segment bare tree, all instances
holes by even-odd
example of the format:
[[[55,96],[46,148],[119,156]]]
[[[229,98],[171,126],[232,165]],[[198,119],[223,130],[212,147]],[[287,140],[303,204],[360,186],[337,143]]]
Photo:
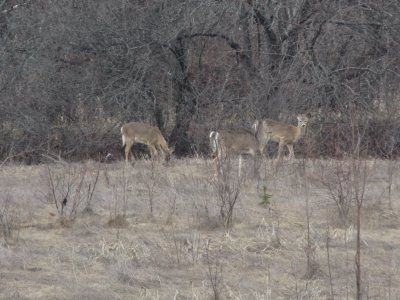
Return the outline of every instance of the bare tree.
[[[69,159],[103,156],[110,152],[116,155],[120,150],[118,127],[129,121],[142,121],[157,125],[170,143],[176,145],[175,153],[179,156],[191,153],[193,138],[188,134],[191,123],[209,124],[209,129],[232,125],[247,126],[256,118],[268,117],[277,119],[281,111],[290,114],[308,111],[320,112],[321,119],[314,137],[324,141],[317,144],[324,145],[337,134],[336,126],[349,126],[349,105],[366,115],[376,118],[381,132],[394,132],[394,149],[398,149],[399,115],[398,97],[399,33],[400,4],[395,1],[365,1],[355,3],[351,1],[308,0],[302,1],[257,1],[249,0],[217,1],[211,0],[199,1],[162,0],[136,1],[116,0],[112,5],[107,1],[45,1],[7,0],[0,3],[0,157],[29,162],[40,162],[43,149],[47,149],[49,133],[56,127],[64,134],[61,155]],[[384,135],[371,132],[370,139],[381,145]],[[349,148],[350,141],[340,135],[335,143]],[[375,103],[386,113],[376,114]],[[322,147],[315,149],[317,155],[325,151]],[[387,148],[383,153],[376,151],[375,155],[386,156]]]

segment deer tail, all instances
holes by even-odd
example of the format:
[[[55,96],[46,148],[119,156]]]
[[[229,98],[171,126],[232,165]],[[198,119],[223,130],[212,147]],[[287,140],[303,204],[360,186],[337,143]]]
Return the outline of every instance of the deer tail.
[[[124,127],[121,127],[122,141],[122,146],[125,146],[126,142],[125,137]]]

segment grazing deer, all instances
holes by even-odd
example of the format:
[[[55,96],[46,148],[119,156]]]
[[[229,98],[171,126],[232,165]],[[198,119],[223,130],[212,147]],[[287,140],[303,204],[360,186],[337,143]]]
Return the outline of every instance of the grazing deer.
[[[274,120],[269,119],[265,119],[261,121],[256,120],[253,125],[252,129],[255,134],[256,138],[259,142],[259,151],[262,153],[269,140],[271,140],[279,143],[278,153],[277,157],[277,161],[279,161],[284,145],[286,145],[289,151],[289,158],[294,158],[294,153],[293,146],[304,134],[308,120],[309,120],[308,116],[301,114],[297,116],[298,124],[297,126],[285,124]]]
[[[220,159],[229,155],[239,155],[239,178],[240,176],[242,154],[251,155],[255,159],[259,146],[257,141],[253,132],[247,129],[242,128],[240,129],[224,129],[217,131],[212,131],[209,136],[210,140],[210,147],[212,151],[212,155],[211,156],[215,159],[222,160]],[[256,164],[254,167],[256,168]]]
[[[168,161],[173,151],[169,149],[167,143],[158,128],[145,123],[135,122],[125,123],[121,128],[122,140],[123,146],[125,146],[125,159],[127,163],[130,160],[128,159],[131,147],[136,143],[141,143],[147,145],[150,151],[152,158],[158,156],[158,151],[161,151],[165,153],[165,160]]]

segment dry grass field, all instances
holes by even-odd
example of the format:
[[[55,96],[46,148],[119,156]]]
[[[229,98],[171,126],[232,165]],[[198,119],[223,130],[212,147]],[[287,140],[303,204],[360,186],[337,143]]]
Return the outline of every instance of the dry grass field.
[[[261,163],[258,176],[254,175],[251,159],[245,161],[241,180],[236,179],[234,169],[227,181],[219,181],[214,163],[204,159],[172,159],[168,166],[160,162],[140,160],[133,167],[122,162],[102,165],[92,161],[79,164],[61,162],[34,166],[7,165],[0,167],[0,299],[354,299],[356,294],[355,265],[355,182],[350,161],[316,160],[301,160],[287,161],[276,171],[268,160]],[[358,188],[363,199],[361,224],[362,284],[365,299],[400,299],[400,198],[400,183],[398,161],[369,160],[362,162]],[[221,219],[222,199],[230,199],[238,195],[232,214],[232,227],[225,227]],[[62,202],[68,190],[66,207],[62,209]],[[268,198],[269,204],[259,203]]]

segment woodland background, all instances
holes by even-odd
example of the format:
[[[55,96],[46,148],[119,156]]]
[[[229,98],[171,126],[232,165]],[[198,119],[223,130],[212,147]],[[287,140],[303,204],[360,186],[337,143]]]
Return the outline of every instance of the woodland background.
[[[101,158],[110,153],[122,158],[119,128],[124,122],[138,120],[157,125],[175,149],[175,155],[182,156],[207,153],[207,135],[210,130],[222,127],[250,127],[256,118],[270,117],[294,124],[296,113],[311,113],[313,117],[305,140],[295,151],[314,157],[343,157],[352,149],[356,132],[362,155],[386,158],[399,155],[399,122],[400,2],[396,0],[283,0],[279,1],[233,0],[149,0],[145,1],[114,0],[38,0],[34,1],[0,0],[0,159],[34,163],[41,162],[44,154],[61,153],[65,159],[75,161],[87,158]]]
[[[396,0],[135,0],[0,0],[0,279],[0,299],[276,299],[399,299],[400,291],[400,202],[399,156],[400,152],[400,1]],[[312,114],[306,134],[295,146],[296,159],[273,165],[273,160],[243,160],[242,177],[237,171],[237,159],[215,163],[207,158],[209,131],[224,127],[250,127],[254,120],[266,117],[294,124],[298,113]],[[147,122],[159,127],[179,158],[165,164],[152,160],[138,160],[133,167],[123,161],[120,128],[123,123],[133,120]],[[115,163],[102,163],[106,157],[114,157]],[[273,154],[275,144],[266,149]]]

